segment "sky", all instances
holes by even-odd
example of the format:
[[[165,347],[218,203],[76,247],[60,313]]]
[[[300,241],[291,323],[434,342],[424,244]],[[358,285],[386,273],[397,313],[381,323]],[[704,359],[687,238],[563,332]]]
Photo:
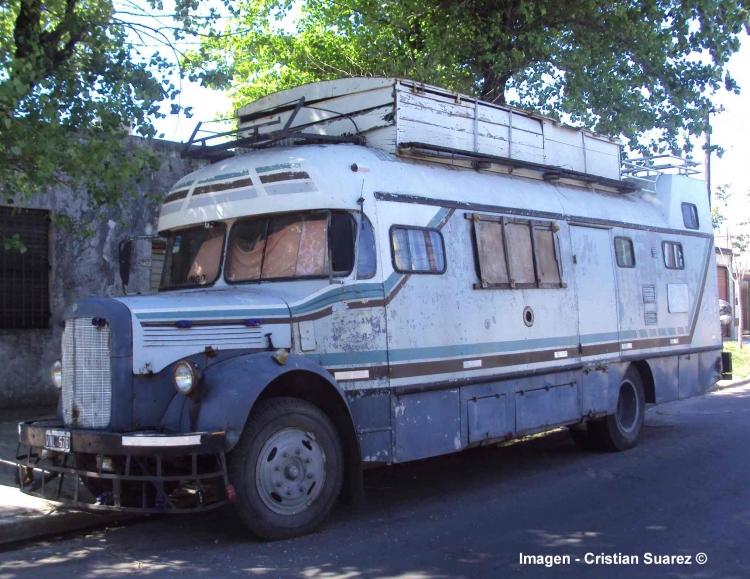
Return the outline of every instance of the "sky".
[[[750,219],[750,146],[747,141],[750,136],[750,37],[743,35],[741,49],[729,60],[728,69],[742,90],[738,96],[723,89],[712,97],[716,108],[724,107],[724,112],[712,115],[712,143],[726,150],[721,158],[716,155],[712,156],[711,173],[712,187],[714,192],[718,186],[729,185],[734,193],[725,211],[730,225]],[[160,138],[175,141],[187,141],[198,121],[206,122],[232,113],[233,107],[227,94],[206,88],[185,79],[182,83],[180,102],[183,107],[192,107],[193,117],[189,119],[182,115],[169,115],[154,122]],[[703,138],[697,138],[693,158],[704,166]]]

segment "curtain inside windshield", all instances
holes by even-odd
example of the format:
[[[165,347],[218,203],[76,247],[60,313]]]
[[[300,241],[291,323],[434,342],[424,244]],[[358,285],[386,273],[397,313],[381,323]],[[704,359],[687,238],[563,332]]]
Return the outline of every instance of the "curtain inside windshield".
[[[233,228],[227,262],[227,279],[231,281],[242,281],[305,277],[318,277],[328,275],[328,214],[287,216],[237,223]]]
[[[165,261],[162,277],[161,288],[168,288],[211,284],[216,281],[219,273],[224,236],[226,227],[222,224],[216,224],[209,227],[200,227],[170,233],[168,238]]]

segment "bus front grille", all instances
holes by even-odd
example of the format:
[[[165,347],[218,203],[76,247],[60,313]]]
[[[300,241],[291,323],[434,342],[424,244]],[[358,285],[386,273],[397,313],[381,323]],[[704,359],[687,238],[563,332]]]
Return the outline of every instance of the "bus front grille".
[[[108,325],[101,327],[94,326],[91,318],[66,319],[62,340],[62,407],[65,426],[71,426],[98,429],[106,428],[110,424],[112,391],[110,357],[110,329]]]

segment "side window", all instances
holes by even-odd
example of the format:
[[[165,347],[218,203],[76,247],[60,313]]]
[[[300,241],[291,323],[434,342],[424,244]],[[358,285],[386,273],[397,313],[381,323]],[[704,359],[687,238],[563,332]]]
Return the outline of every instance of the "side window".
[[[696,205],[688,203],[682,203],[681,207],[682,211],[684,226],[690,229],[699,229],[699,222],[697,209]]]
[[[376,249],[374,231],[372,225],[367,217],[362,214],[362,222],[359,228],[359,237],[357,267],[357,279],[368,279],[373,278],[377,270]]]
[[[622,268],[631,268],[635,267],[635,258],[632,240],[630,238],[622,237],[615,237],[614,243],[617,265]]]
[[[354,266],[354,248],[355,222],[349,214],[333,213],[331,216],[329,235],[329,245],[331,253],[332,268],[333,274],[347,274],[351,272]]]
[[[434,229],[414,228],[403,226],[393,226],[391,230],[391,241],[394,269],[400,273],[434,273],[439,274],[444,273],[446,268],[443,237],[440,232]]]
[[[559,257],[559,248],[555,234],[560,229],[555,223],[473,214],[466,214],[473,222],[481,284],[475,284],[475,289],[512,288],[558,288],[565,287]]]
[[[684,262],[682,245],[676,242],[664,241],[662,244],[664,260],[665,266],[669,269],[684,269]]]

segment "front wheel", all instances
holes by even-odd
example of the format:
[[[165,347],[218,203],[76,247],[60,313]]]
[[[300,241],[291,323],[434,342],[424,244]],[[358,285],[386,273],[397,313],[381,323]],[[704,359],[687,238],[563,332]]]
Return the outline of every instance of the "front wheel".
[[[335,427],[325,413],[312,404],[296,398],[280,397],[261,401],[251,414],[238,444],[228,456],[229,481],[234,485],[237,497],[236,504],[239,516],[254,535],[265,540],[284,539],[312,532],[323,520],[337,501],[342,486],[344,462],[342,445]]]
[[[634,366],[630,366],[624,376],[620,386],[615,413],[597,421],[588,422],[588,435],[593,437],[596,445],[611,451],[621,451],[629,449],[636,445],[643,424],[645,411],[645,396],[642,380],[638,371]]]

